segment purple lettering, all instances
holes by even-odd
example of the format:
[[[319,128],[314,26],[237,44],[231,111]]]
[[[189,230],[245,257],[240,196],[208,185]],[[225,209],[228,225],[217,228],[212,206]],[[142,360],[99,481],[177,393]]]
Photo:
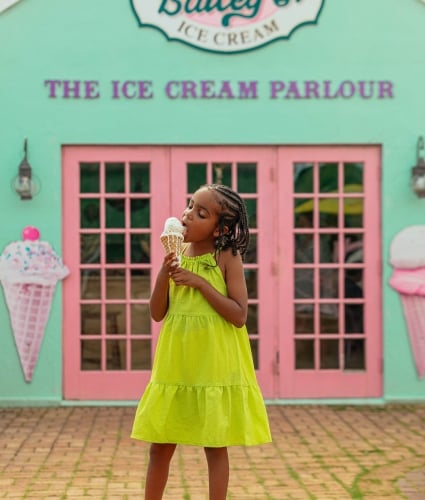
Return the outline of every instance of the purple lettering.
[[[72,98],[76,98],[76,99],[80,98],[80,81],[76,80],[72,81],[68,80],[64,80],[66,81],[63,81],[63,96],[65,99]]]
[[[271,81],[270,84],[270,97],[271,99],[275,99],[277,98],[279,93],[282,92],[285,88],[285,83],[282,81]]]
[[[310,93],[314,95],[312,96],[318,99],[320,97],[319,92],[319,83],[316,81],[305,81],[305,97],[306,99],[310,99],[311,97]]]
[[[56,93],[57,87],[60,87],[62,83],[60,80],[45,80],[44,84],[48,87],[49,91],[48,97],[51,98],[55,98],[57,97]]]
[[[379,93],[378,97],[381,99],[388,97],[388,98],[392,98],[394,97],[393,90],[393,83],[389,81],[379,81]]]
[[[96,99],[100,97],[100,92],[99,94],[98,88],[99,82],[97,81],[85,81],[85,98],[88,99]]]

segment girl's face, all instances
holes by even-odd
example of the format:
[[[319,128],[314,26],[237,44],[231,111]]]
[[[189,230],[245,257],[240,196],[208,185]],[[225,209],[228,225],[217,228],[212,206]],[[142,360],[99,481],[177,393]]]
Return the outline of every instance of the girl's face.
[[[183,213],[182,222],[185,227],[184,236],[184,242],[214,241],[219,235],[218,225],[220,209],[220,205],[217,201],[214,193],[206,188],[201,188],[193,194],[188,206]]]

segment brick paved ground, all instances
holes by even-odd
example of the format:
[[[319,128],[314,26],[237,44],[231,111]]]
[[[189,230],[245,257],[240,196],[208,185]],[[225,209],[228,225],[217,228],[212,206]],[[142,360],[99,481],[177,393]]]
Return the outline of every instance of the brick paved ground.
[[[268,406],[274,444],[257,447],[230,449],[231,470],[229,500],[338,499],[425,499],[425,405],[391,405],[383,407]],[[147,461],[147,445],[128,438],[135,408],[123,407],[63,407],[59,408],[0,408],[0,499],[77,499],[84,498],[117,500],[142,498],[143,479]],[[206,466],[202,448],[178,447],[172,463],[165,499],[205,500],[207,487]]]

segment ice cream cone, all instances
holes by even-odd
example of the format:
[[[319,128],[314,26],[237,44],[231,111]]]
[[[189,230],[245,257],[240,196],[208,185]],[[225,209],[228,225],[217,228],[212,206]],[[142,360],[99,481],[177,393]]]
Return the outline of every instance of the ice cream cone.
[[[164,230],[160,237],[163,246],[166,254],[172,253],[171,252],[175,253],[179,261],[183,250],[183,243],[184,239],[183,232],[183,226],[179,220],[174,217],[170,217],[165,221]]]
[[[183,243],[183,235],[174,233],[166,234],[163,233],[160,238],[166,254],[171,253],[171,252],[175,253],[177,257],[180,257],[182,251]]]
[[[24,375],[26,381],[30,383],[36,365],[47,321],[49,316],[55,284],[46,285],[31,283],[15,283],[7,281],[2,281],[3,288],[10,317],[15,341]]]
[[[412,295],[400,294],[400,296],[409,333],[411,349],[414,357],[416,368],[419,378],[425,378],[425,297]]]

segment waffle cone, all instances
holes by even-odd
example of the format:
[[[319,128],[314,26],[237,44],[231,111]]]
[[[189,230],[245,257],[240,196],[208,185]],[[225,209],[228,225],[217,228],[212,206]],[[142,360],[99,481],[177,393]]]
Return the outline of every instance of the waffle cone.
[[[176,254],[177,257],[180,257],[183,247],[183,238],[182,234],[176,233],[162,233],[160,239],[166,253],[167,254],[172,252]]]
[[[425,297],[419,296],[400,294],[410,339],[411,348],[419,378],[425,378]]]
[[[15,341],[24,375],[26,381],[30,383],[36,365],[47,321],[49,316],[55,284],[48,285],[44,285],[32,283],[12,283],[4,280],[2,284],[9,313]]]

